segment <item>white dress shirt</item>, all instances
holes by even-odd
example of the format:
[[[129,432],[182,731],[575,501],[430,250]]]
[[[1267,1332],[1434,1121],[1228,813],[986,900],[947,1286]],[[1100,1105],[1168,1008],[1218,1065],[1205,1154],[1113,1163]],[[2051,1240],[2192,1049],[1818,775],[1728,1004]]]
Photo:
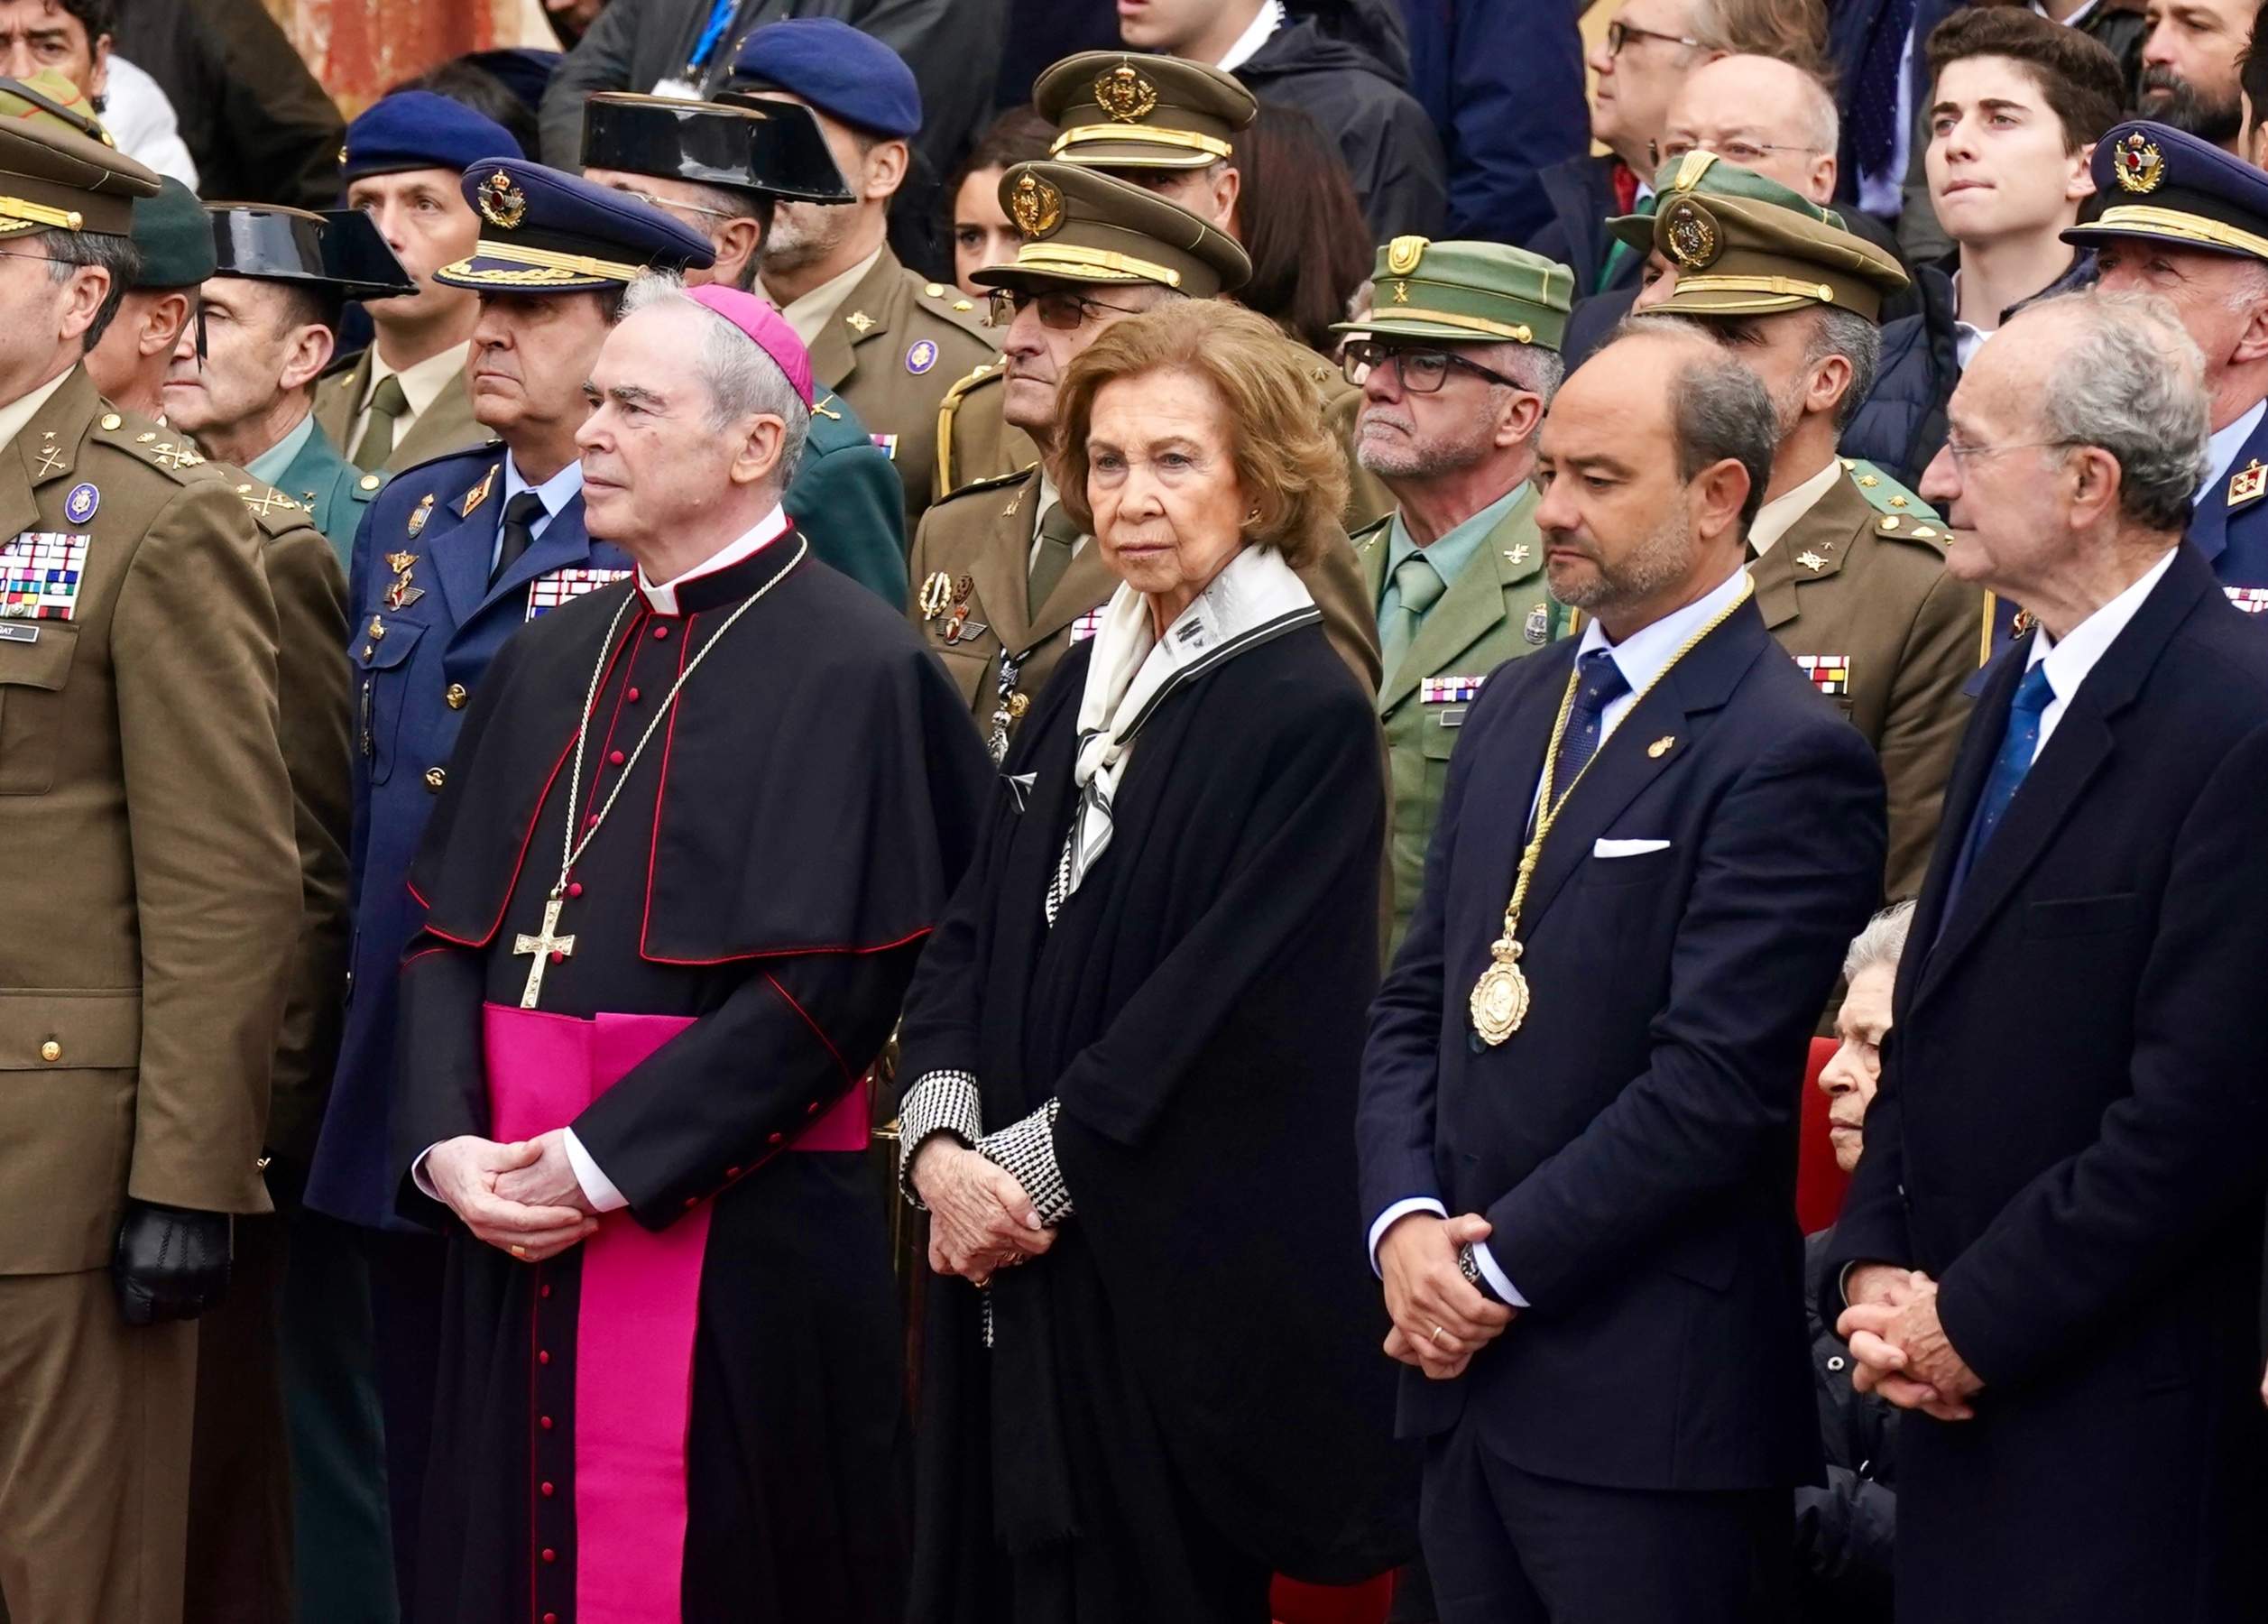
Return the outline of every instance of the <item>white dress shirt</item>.
[[[2149,570],[2117,595],[2091,614],[2060,641],[2051,640],[2042,625],[2031,648],[2027,666],[2044,666],[2052,697],[2041,714],[2038,737],[2033,758],[2036,761],[2088,674],[2101,659],[2171,566],[2176,549],[2171,548]]]
[[[493,578],[501,556],[502,512],[519,493],[532,490],[543,505],[543,510],[530,526],[531,542],[541,539],[552,520],[581,492],[582,472],[579,458],[570,461],[541,484],[531,484],[521,472],[509,451],[505,460],[503,503],[499,508],[495,532],[492,539],[491,574]]]
[[[108,58],[103,108],[99,117],[120,152],[161,174],[177,180],[195,192],[200,177],[193,158],[179,133],[178,115],[164,90],[147,71],[115,53]]]
[[[1701,597],[1636,632],[1618,644],[1610,643],[1596,618],[1586,621],[1576,660],[1596,650],[1609,650],[1629,690],[1609,704],[1601,715],[1600,752],[1646,690],[1663,675],[1684,644],[1713,617],[1737,602],[1747,586],[1747,570],[1741,567]],[[1435,1196],[1406,1197],[1392,1204],[1372,1223],[1368,1243],[1375,1273],[1378,1272],[1378,1248],[1386,1232],[1399,1218],[1416,1210],[1446,1218],[1447,1207]],[[1475,1260],[1490,1287],[1502,1301],[1520,1309],[1530,1306],[1497,1263],[1485,1241],[1474,1244]],[[1531,804],[1540,800],[1542,788],[1540,777]]]
[[[1255,55],[1273,34],[1286,23],[1286,16],[1282,0],[1265,0],[1250,23],[1214,66],[1222,72],[1232,72]]]

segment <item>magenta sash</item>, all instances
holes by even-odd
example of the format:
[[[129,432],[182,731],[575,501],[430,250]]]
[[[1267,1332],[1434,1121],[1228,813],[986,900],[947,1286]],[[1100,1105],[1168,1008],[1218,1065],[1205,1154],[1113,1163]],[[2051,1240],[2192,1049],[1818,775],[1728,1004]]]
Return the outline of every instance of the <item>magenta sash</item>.
[[[574,1350],[574,1501],[576,1618],[584,1624],[680,1624],[683,1552],[687,1519],[686,1459],[699,1289],[711,1206],[705,1200],[658,1234],[642,1227],[626,1212],[611,1213],[581,1248],[580,1307],[569,1341]],[[589,1103],[694,1021],[690,1018],[603,1014],[590,1020],[489,1003],[483,1006],[493,1135],[502,1142],[529,1139],[571,1123]],[[785,1148],[855,1151],[867,1146],[868,1103],[863,1086],[853,1090]],[[541,1293],[535,1305],[538,1358],[545,1359],[559,1330],[543,1325]],[[531,1415],[531,1454],[540,1444]]]

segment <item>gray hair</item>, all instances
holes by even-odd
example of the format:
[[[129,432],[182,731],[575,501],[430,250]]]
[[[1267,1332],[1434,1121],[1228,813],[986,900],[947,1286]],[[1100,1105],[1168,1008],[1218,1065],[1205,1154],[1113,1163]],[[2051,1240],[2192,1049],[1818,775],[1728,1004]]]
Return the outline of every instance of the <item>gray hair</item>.
[[[772,415],[783,423],[782,442],[773,477],[783,491],[793,478],[804,452],[809,429],[809,410],[776,361],[733,323],[687,296],[678,277],[650,272],[631,283],[622,308],[622,318],[658,308],[682,308],[696,312],[702,326],[696,368],[713,397],[706,417],[710,428],[721,431],[751,414]]]
[[[1895,973],[1908,939],[1917,903],[1910,900],[1898,902],[1875,915],[1849,945],[1843,962],[1842,973],[1846,984],[1868,970],[1885,967]]]
[[[1881,349],[1881,332],[1875,320],[1833,305],[1821,305],[1802,357],[1807,370],[1831,355],[1842,355],[1852,368],[1849,384],[1836,408],[1835,427],[1839,431],[1848,427],[1861,404],[1870,396],[1879,367]]]
[[[2039,389],[2042,438],[2080,448],[2097,448],[2108,453],[2120,467],[2119,511],[2134,524],[2156,532],[2180,531],[2189,521],[2193,497],[2208,467],[2209,402],[2202,356],[2169,305],[2152,295],[2097,291],[2042,300],[2024,312],[2063,316],[2077,330],[2062,344]]]
[[[1533,345],[1507,343],[1499,346],[1495,368],[1517,381],[1520,388],[1540,397],[1547,409],[1565,376],[1564,359],[1558,351]]]
[[[1754,521],[1768,487],[1779,437],[1778,411],[1757,374],[1723,350],[1706,325],[1684,317],[1647,311],[1624,318],[1609,342],[1629,337],[1681,337],[1702,347],[1672,378],[1673,430],[1679,478],[1689,483],[1704,469],[1728,458],[1740,462],[1748,475],[1749,485],[1738,519],[1744,532]]]
[[[78,269],[98,268],[109,272],[108,291],[83,337],[84,350],[92,351],[108,328],[141,268],[141,254],[129,236],[50,228],[29,238],[28,248],[46,256],[51,281],[59,286],[68,282]]]

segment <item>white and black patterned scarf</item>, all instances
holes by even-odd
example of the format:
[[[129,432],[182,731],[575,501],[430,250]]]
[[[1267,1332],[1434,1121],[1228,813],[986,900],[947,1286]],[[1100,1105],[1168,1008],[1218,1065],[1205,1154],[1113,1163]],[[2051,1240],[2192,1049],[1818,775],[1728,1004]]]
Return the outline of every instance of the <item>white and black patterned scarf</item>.
[[[1079,794],[1070,831],[1046,901],[1046,918],[1052,927],[1063,901],[1074,891],[1111,843],[1112,801],[1140,728],[1169,695],[1216,666],[1321,616],[1306,586],[1274,549],[1249,546],[1231,558],[1206,588],[1168,626],[1163,638],[1157,637],[1148,600],[1123,583],[1104,608],[1093,647],[1077,717],[1078,741],[1074,776]]]

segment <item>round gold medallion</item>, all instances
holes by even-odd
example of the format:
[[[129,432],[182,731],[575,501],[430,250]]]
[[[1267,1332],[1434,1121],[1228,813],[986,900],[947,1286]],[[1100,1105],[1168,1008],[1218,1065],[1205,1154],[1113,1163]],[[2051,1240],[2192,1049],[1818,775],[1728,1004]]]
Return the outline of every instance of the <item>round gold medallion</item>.
[[[1021,234],[1028,238],[1045,237],[1059,228],[1063,221],[1064,201],[1060,189],[1047,180],[1028,172],[1019,179],[1010,192],[1010,211]]]
[[[1470,1010],[1475,1030],[1484,1042],[1492,1047],[1501,1045],[1520,1027],[1529,1008],[1530,993],[1527,983],[1517,962],[1521,953],[1520,944],[1499,942],[1494,946],[1495,960],[1478,980],[1470,997]]]
[[[1098,77],[1093,85],[1094,99],[1106,114],[1118,122],[1135,123],[1148,115],[1157,106],[1158,94],[1155,85],[1128,62]]]

